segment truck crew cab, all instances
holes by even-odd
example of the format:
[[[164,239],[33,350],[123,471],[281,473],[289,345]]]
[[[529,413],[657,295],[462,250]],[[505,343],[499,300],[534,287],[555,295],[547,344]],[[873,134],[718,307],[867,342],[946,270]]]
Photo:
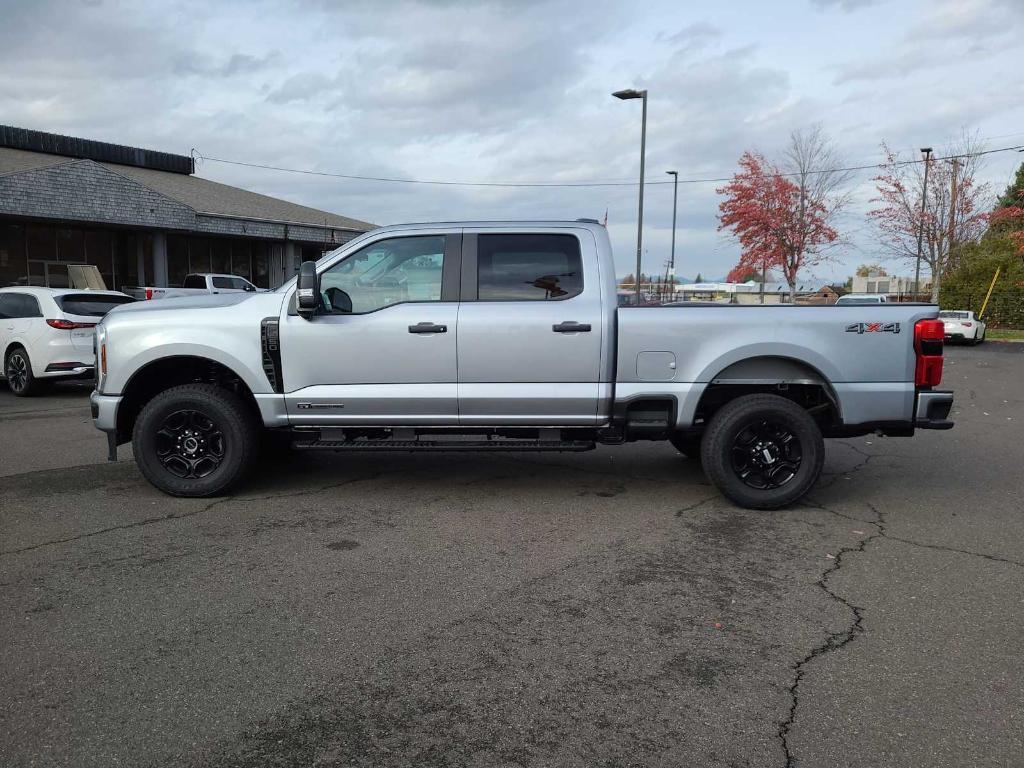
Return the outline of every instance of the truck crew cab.
[[[274,291],[141,302],[117,308],[97,328],[98,382],[91,399],[96,427],[107,432],[112,457],[117,445],[131,441],[138,466],[150,483],[173,496],[208,496],[222,493],[243,477],[257,456],[263,429],[283,434],[297,449],[345,451],[385,450],[578,451],[640,440],[669,440],[684,455],[699,460],[721,493],[744,508],[778,508],[800,499],[818,479],[824,458],[823,438],[872,433],[909,437],[917,428],[948,429],[952,393],[935,390],[941,378],[943,329],[936,306],[916,304],[839,307],[770,305],[618,306],[613,258],[606,230],[596,222],[577,222],[445,223],[392,226],[371,231],[319,260],[302,264],[298,278]]]

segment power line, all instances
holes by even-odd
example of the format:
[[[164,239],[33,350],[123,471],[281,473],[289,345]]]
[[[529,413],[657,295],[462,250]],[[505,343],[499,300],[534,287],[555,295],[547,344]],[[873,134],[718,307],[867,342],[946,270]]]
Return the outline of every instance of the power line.
[[[505,188],[587,188],[610,187],[635,187],[639,185],[639,181],[507,182],[430,180],[345,174],[337,172],[309,170],[205,156],[193,150],[201,160],[231,165],[305,175],[345,179],[349,180],[420,185],[468,187]],[[892,163],[872,163],[853,166],[810,170],[804,173],[811,175],[868,170],[879,170],[889,167],[924,163],[922,159],[896,160]],[[1024,151],[1024,145],[999,148],[932,158],[933,161],[961,159],[1011,151]],[[734,176],[679,178],[679,184],[721,183],[731,181]],[[800,176],[801,172],[788,172],[776,174],[763,174],[760,178],[778,178]],[[672,184],[672,181],[655,180],[645,181],[644,185],[655,185]]]

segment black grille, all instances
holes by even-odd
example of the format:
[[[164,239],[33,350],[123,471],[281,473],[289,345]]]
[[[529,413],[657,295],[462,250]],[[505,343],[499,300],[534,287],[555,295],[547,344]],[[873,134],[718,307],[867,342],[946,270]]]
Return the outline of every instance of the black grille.
[[[283,393],[283,381],[281,371],[281,357],[279,337],[279,320],[275,318],[264,318],[261,323],[261,341],[262,363],[264,371],[273,391],[277,393]]]

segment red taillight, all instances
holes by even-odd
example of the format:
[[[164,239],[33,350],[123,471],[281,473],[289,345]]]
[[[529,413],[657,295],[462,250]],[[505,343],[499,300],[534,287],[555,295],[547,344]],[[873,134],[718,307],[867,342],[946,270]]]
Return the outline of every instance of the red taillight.
[[[944,324],[941,320],[929,319],[916,321],[914,332],[914,346],[916,355],[915,386],[920,387],[934,387],[939,385],[941,381],[943,364],[943,350]]]
[[[146,288],[145,291],[145,299],[147,300],[151,300],[153,296],[153,292],[151,288]]]
[[[88,323],[74,322],[62,319],[47,319],[46,322],[51,327],[62,330],[69,330],[85,328],[91,328],[95,327],[96,323]]]

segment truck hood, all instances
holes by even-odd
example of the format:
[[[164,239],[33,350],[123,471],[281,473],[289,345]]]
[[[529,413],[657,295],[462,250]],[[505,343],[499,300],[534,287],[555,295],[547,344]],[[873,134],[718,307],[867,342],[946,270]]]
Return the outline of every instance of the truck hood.
[[[112,310],[110,314],[116,313],[120,315],[123,311],[132,312],[162,312],[186,309],[203,309],[233,307],[251,302],[266,303],[275,307],[272,313],[276,314],[283,298],[281,294],[274,292],[262,293],[235,293],[211,294],[140,301],[122,305]]]

